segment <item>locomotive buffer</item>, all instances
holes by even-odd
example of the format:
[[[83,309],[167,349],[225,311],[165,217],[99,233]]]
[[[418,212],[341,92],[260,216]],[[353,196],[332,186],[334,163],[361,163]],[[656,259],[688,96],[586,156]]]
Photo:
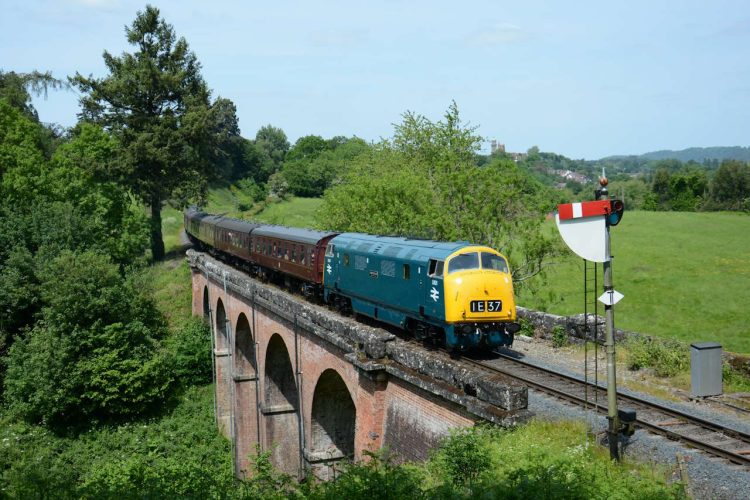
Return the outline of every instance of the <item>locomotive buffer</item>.
[[[606,333],[605,342],[607,361],[608,428],[608,439],[611,458],[619,460],[619,434],[632,435],[634,429],[635,411],[618,412],[617,404],[615,346],[614,333],[614,305],[622,299],[623,295],[614,289],[612,277],[612,260],[609,229],[619,223],[623,216],[624,206],[622,200],[608,199],[607,178],[603,175],[599,180],[600,188],[595,191],[597,201],[565,204],[559,205],[556,215],[556,223],[563,240],[572,251],[587,261],[603,263],[604,277],[604,293],[597,299],[605,305],[605,325]]]

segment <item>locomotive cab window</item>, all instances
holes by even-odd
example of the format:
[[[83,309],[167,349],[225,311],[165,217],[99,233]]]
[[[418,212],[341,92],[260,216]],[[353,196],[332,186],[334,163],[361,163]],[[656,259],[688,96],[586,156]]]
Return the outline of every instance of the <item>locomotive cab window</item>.
[[[334,245],[330,243],[329,243],[326,248],[325,256],[328,257],[333,257],[334,253]]]
[[[479,256],[477,252],[470,252],[472,253],[461,254],[457,255],[450,260],[448,264],[448,274],[459,271],[468,270],[479,269]]]
[[[429,262],[428,275],[430,276],[439,277],[443,276],[444,262],[433,259],[432,258]]]
[[[482,252],[481,257],[482,268],[484,269],[498,271],[505,273],[509,273],[507,263],[505,259],[498,255],[484,252]]]

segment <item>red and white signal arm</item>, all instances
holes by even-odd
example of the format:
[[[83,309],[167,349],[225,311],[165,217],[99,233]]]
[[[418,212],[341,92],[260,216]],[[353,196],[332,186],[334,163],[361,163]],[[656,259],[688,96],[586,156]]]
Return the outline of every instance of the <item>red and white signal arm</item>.
[[[575,253],[586,260],[594,262],[604,262],[608,260],[606,249],[606,219],[611,210],[610,200],[601,200],[596,201],[564,204],[560,204],[555,215],[557,227],[563,239],[569,248]]]

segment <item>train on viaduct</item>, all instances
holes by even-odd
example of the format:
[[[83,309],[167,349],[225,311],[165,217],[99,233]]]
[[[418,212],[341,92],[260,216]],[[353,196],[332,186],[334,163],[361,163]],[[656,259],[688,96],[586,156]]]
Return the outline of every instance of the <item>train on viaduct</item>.
[[[215,383],[215,412],[218,427],[232,442],[236,476],[248,476],[251,456],[258,450],[270,452],[272,462],[282,471],[301,478],[309,472],[324,480],[333,477],[341,460],[363,460],[365,453],[386,447],[401,460],[421,460],[453,428],[468,426],[482,420],[508,426],[529,418],[526,386],[464,365],[445,353],[431,350],[379,328],[354,321],[278,288],[256,281],[241,271],[200,252],[189,250],[187,256],[192,275],[193,314],[203,316],[211,326]]]

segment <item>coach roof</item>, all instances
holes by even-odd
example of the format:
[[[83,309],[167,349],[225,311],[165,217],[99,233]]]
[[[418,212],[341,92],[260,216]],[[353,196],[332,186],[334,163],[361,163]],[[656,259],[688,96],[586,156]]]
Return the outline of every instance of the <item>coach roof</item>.
[[[307,229],[295,228],[273,225],[262,225],[252,231],[252,237],[259,236],[274,238],[300,243],[311,244],[316,244],[321,240],[329,236],[333,236],[339,233],[327,231],[318,231]]]

